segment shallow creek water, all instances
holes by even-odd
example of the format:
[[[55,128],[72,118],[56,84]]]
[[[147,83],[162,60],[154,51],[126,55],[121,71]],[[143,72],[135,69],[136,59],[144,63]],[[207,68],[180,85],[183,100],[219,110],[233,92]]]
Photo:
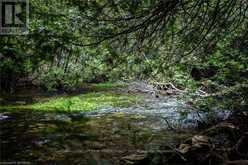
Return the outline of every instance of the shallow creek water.
[[[0,158],[1,162],[21,162],[25,164],[41,163],[45,164],[56,161],[60,164],[121,164],[124,157],[134,154],[144,154],[148,152],[163,152],[162,147],[174,147],[179,141],[188,137],[195,132],[194,128],[200,120],[206,118],[204,114],[200,114],[193,110],[181,100],[175,97],[171,97],[155,98],[150,96],[145,98],[142,104],[137,104],[124,108],[109,107],[92,112],[85,113],[81,112],[76,113],[48,112],[24,110],[10,112],[4,110],[0,111],[0,147],[1,151]]]

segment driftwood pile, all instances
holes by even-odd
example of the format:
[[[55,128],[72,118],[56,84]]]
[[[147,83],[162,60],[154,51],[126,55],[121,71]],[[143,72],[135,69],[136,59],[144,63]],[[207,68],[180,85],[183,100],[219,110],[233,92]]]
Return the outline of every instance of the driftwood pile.
[[[151,94],[157,97],[161,96],[162,95],[176,95],[184,92],[183,90],[179,89],[176,87],[171,83],[164,83],[154,82],[150,83],[141,81],[134,81],[136,82],[131,82],[128,87],[128,92],[135,92],[146,93]]]

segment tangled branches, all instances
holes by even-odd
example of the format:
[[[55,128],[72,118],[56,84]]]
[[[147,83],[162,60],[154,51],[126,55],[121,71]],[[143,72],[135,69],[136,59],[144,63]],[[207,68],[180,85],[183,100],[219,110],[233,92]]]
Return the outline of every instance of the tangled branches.
[[[146,45],[153,45],[160,44],[163,42],[173,42],[176,38],[180,40],[184,43],[188,43],[185,48],[191,53],[203,45],[204,41],[209,41],[206,43],[210,44],[215,42],[227,32],[244,30],[247,26],[246,22],[248,14],[248,5],[247,1],[241,0],[198,0],[194,1],[190,0],[164,0],[146,1],[136,0],[128,2],[121,0],[116,1],[106,0],[101,2],[91,1],[85,4],[81,5],[81,16],[84,20],[81,24],[81,31],[88,35],[86,37],[88,42],[82,42],[74,40],[74,44],[80,46],[92,46],[97,45],[105,41],[109,41],[113,44],[117,42],[119,47],[121,42],[123,47],[131,45],[136,48]]]

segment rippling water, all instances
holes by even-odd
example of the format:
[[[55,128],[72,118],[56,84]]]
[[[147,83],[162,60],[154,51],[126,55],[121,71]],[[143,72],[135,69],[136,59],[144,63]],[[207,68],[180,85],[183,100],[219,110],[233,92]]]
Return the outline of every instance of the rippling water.
[[[93,164],[116,164],[120,163],[122,157],[139,151],[146,152],[153,150],[159,150],[160,146],[165,145],[174,145],[179,140],[189,136],[193,131],[198,122],[206,119],[206,114],[197,112],[193,110],[182,101],[172,97],[162,99],[152,98],[147,98],[142,105],[135,105],[125,108],[116,108],[110,107],[93,112],[83,113],[62,113],[34,111],[28,110],[23,110],[12,112],[1,111],[0,116],[0,139],[1,143],[0,147],[1,151],[0,158],[2,162],[24,161],[29,163],[38,162],[45,164],[51,161],[59,161],[59,164],[89,164],[93,162]],[[218,115],[224,118],[227,114],[225,113]]]

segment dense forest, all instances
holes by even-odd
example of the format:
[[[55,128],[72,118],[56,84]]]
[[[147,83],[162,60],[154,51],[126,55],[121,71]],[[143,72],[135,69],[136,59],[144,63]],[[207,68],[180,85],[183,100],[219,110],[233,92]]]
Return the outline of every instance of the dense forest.
[[[24,34],[10,35],[0,34],[0,163],[31,164],[107,164],[196,165],[248,165],[248,115],[247,111],[248,105],[248,1],[244,0],[63,0],[29,0],[29,14],[20,16],[21,20],[28,18],[28,31]]]

